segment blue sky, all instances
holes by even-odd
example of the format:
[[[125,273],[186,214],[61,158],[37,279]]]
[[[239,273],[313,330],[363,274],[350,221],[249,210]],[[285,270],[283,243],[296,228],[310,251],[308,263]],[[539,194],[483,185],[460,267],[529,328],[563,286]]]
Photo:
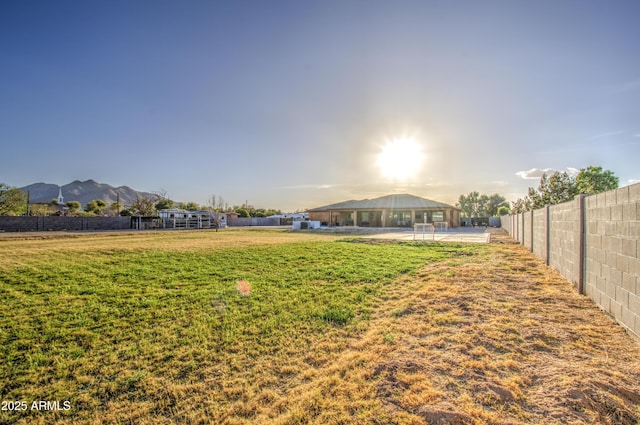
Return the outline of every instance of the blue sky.
[[[6,1],[0,3],[0,181],[17,187],[37,182],[61,184],[86,179],[148,191],[165,191],[176,200],[205,203],[212,193],[223,197],[230,203],[293,210],[393,193],[410,193],[453,204],[463,192],[500,193],[512,201],[525,195],[527,186],[537,186],[540,170],[565,170],[600,165],[617,173],[623,186],[640,179],[640,2],[635,1],[305,1]],[[421,165],[409,178],[394,179],[377,167],[377,157],[388,141],[411,138],[420,151]]]

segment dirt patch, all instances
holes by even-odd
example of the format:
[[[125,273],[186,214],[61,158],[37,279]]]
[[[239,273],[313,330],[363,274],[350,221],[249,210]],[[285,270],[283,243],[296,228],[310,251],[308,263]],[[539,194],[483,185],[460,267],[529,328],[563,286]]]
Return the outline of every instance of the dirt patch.
[[[440,425],[463,425],[472,424],[473,420],[469,415],[456,411],[455,407],[447,403],[443,403],[437,406],[425,406],[417,409],[417,415],[425,420],[427,424]]]
[[[618,386],[600,382],[588,383],[583,389],[572,389],[565,392],[564,397],[568,408],[572,409],[574,415],[582,418],[585,422],[594,421],[600,423],[620,425],[634,425],[638,423],[638,417],[637,412],[634,412],[634,406],[640,405],[638,393]]]
[[[515,245],[519,245],[519,243],[510,237],[508,233],[504,229],[500,228],[488,228],[487,231],[492,236],[490,241],[492,244]]]

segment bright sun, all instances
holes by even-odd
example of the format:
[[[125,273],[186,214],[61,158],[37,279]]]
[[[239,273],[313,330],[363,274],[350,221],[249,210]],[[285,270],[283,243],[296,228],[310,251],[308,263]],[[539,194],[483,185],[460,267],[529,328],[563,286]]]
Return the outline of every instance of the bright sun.
[[[382,148],[377,157],[376,163],[385,177],[394,180],[409,180],[418,173],[422,165],[423,159],[423,155],[421,147],[417,142],[412,139],[396,139],[387,142]]]

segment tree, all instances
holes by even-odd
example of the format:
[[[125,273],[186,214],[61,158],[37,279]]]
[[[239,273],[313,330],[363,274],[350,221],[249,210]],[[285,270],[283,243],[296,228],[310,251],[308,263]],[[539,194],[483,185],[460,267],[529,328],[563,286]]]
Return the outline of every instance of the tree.
[[[519,199],[513,204],[512,213],[518,213],[535,209],[539,209],[549,205],[553,205],[571,201],[578,194],[595,194],[618,188],[618,179],[611,170],[603,171],[601,166],[590,166],[585,169],[581,169],[577,176],[574,178],[566,172],[556,172],[549,177],[544,173],[536,190],[529,186],[527,196],[523,199]]]
[[[262,208],[260,208],[254,210],[251,215],[254,217],[266,217],[266,210]]]
[[[229,206],[222,196],[217,196],[213,193],[209,198],[208,203],[208,207],[212,210],[216,212],[223,212],[227,210],[228,210]]]
[[[484,208],[485,210],[485,217],[490,217],[499,216],[499,210],[500,206],[506,203],[506,198],[496,193],[488,196],[487,201]]]
[[[480,193],[476,191],[470,193],[467,195],[460,195],[459,200],[456,206],[462,210],[465,217],[478,217],[482,202]]]
[[[523,199],[519,198],[519,199],[512,203],[511,214],[518,214],[527,211],[531,209],[530,205],[530,201],[528,197],[526,197]]]
[[[167,199],[160,199],[154,206],[156,210],[169,209],[174,208],[174,201],[170,199],[166,198]]]
[[[602,167],[598,166],[589,166],[585,169],[581,169],[575,179],[576,189],[577,193],[590,195],[599,193],[618,188],[619,180],[612,171],[609,170],[603,171]]]
[[[158,195],[143,195],[137,194],[136,198],[130,208],[130,209],[134,214],[138,214],[144,216],[151,216],[155,214],[155,205],[159,200]]]
[[[35,216],[48,216],[54,213],[56,210],[52,204],[48,203],[39,203],[35,204],[30,204],[30,215]]]
[[[503,205],[497,208],[497,216],[501,216],[508,215],[510,211],[509,207]]]
[[[201,209],[199,205],[195,202],[191,201],[188,202],[179,204],[179,207],[186,210],[194,211],[199,210]]]
[[[217,232],[220,226],[221,218],[220,213],[227,211],[229,207],[222,196],[217,196],[213,193],[209,198],[208,203],[208,207],[210,211],[214,212],[214,219],[216,231]]]
[[[230,206],[228,202],[223,198],[220,196],[218,199],[217,207],[218,211],[224,212],[229,210]]]
[[[24,192],[14,187],[11,187],[3,183],[0,183],[0,215],[24,215],[27,211],[27,194]]]
[[[576,194],[576,190],[575,179],[566,172],[556,172],[548,179],[548,183],[545,189],[547,191],[542,195],[548,204],[553,205],[573,200]],[[540,205],[534,205],[534,208],[543,208],[547,203]]]
[[[78,201],[69,201],[64,204],[69,208],[69,213],[74,214],[78,212],[81,208],[81,203]]]
[[[570,201],[576,196],[575,179],[566,172],[556,172],[548,179],[548,183],[545,189],[547,191],[543,194],[543,198],[547,200],[549,204],[553,205]],[[535,207],[538,208],[544,207],[546,204]]]
[[[566,172],[556,172],[549,177],[544,173],[541,179],[537,189],[530,187],[528,189],[528,193],[525,199],[520,202],[516,201],[513,205],[518,207],[513,211],[521,212],[528,211],[532,209],[539,209],[549,205],[554,205],[572,200],[576,194],[576,189],[575,180]]]
[[[498,209],[498,207],[506,202],[506,199],[502,196],[496,193],[491,195],[481,194],[476,191],[470,193],[467,195],[460,195],[459,202],[455,205],[462,210],[465,217],[485,217],[496,216]]]
[[[87,212],[92,213],[97,215],[102,213],[106,207],[106,202],[100,199],[96,199],[88,202],[85,208],[86,213]]]
[[[237,215],[240,217],[250,217],[249,211],[245,208],[238,208],[234,211],[239,214]]]
[[[109,216],[117,216],[122,208],[122,206],[120,203],[116,202],[112,202],[109,206],[108,211]]]

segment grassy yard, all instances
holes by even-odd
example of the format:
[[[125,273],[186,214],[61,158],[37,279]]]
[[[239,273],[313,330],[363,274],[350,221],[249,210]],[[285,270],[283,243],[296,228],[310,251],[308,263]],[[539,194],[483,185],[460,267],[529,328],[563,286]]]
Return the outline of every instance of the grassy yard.
[[[0,423],[225,423],[229,424],[434,423],[587,423],[636,424],[640,416],[640,346],[561,278],[516,244],[479,245],[378,242],[350,237],[276,231],[233,231],[167,232],[0,241],[0,394],[5,408],[15,408],[15,401],[25,401],[26,410],[0,410]],[[62,410],[33,410],[33,401],[58,401]]]

